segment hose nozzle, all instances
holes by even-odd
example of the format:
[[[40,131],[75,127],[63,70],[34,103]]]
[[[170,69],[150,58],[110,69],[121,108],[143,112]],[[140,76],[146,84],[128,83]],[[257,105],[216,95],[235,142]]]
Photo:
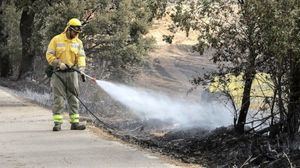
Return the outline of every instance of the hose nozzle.
[[[87,73],[82,72],[77,69],[73,68],[76,72],[80,74],[83,82],[87,81],[86,80],[86,78],[88,78],[94,82],[95,82],[95,84],[97,79],[86,74]]]
[[[96,78],[92,77],[88,75],[83,72],[81,72],[81,75],[86,77],[90,79],[91,80],[96,83]]]

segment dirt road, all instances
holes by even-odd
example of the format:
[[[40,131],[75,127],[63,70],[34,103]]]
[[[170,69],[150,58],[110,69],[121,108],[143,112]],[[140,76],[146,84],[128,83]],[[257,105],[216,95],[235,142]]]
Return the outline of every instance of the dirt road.
[[[91,168],[95,167],[108,168],[127,168],[143,168],[147,167],[156,168],[170,168],[179,167],[159,158],[155,155],[113,140],[95,134],[91,128],[84,131],[73,131],[69,130],[70,125],[65,121],[62,132],[52,132],[51,111],[18,97],[13,96],[7,89],[0,87],[0,165],[5,168],[16,167],[45,167],[49,168],[52,167],[86,167]]]

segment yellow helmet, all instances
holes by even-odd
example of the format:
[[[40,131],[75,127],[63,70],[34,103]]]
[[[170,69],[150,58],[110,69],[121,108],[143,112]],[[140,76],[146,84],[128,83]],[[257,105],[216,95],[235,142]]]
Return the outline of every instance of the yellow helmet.
[[[79,20],[76,18],[72,18],[72,20],[71,18],[67,24],[67,26],[65,30],[69,29],[68,28],[78,33],[82,32],[81,31],[81,27],[82,25],[80,21],[81,20]]]
[[[67,26],[81,27],[82,25],[80,21],[81,20],[79,20],[76,18],[72,18],[72,20],[71,18],[67,24]]]

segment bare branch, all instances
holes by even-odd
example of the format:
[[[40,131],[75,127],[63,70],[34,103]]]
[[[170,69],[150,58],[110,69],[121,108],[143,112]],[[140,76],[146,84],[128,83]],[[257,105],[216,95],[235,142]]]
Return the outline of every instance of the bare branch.
[[[289,161],[290,168],[294,168],[294,167],[290,160],[288,156],[284,151],[283,154],[287,159],[288,163]]]
[[[247,165],[247,164],[252,157],[252,155],[250,155],[247,159],[241,166],[240,168],[242,168]]]
[[[97,9],[101,7],[102,4],[100,4],[96,6],[88,15],[84,20],[82,24],[83,26],[89,22],[92,18]]]

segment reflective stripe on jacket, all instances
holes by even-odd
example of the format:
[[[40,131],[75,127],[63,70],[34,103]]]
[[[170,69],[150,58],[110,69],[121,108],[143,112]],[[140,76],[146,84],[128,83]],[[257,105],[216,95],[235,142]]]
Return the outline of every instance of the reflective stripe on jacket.
[[[66,64],[70,67],[76,65],[79,67],[85,67],[86,65],[85,58],[85,54],[82,42],[77,36],[73,39],[71,40],[67,38],[66,33],[62,33],[53,37],[48,46],[48,48],[46,54],[46,58],[49,64],[52,65],[52,63],[55,59],[59,59],[61,62]]]

